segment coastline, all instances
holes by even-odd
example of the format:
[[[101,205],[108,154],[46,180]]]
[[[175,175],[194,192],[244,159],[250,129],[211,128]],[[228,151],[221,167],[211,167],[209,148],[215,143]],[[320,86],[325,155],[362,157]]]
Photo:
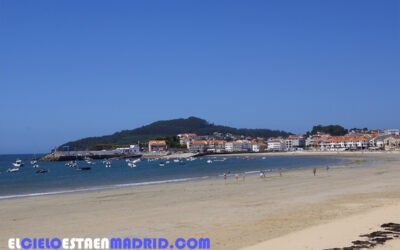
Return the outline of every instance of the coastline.
[[[248,175],[245,180],[230,178],[225,182],[220,178],[213,178],[197,181],[129,187],[66,194],[14,199],[0,200],[2,211],[0,218],[2,222],[0,245],[5,246],[8,237],[74,237],[81,236],[94,237],[133,236],[174,238],[179,237],[211,237],[212,249],[240,249],[298,232],[360,214],[367,214],[375,209],[396,205],[400,200],[400,169],[396,166],[400,164],[399,154],[381,154],[373,153],[371,158],[380,160],[377,166],[365,168],[365,161],[353,165],[356,167],[342,166],[332,167],[329,171],[319,170],[317,176],[313,176],[310,169],[286,170],[281,178],[277,172],[269,174],[264,181],[256,175]],[[332,247],[341,247],[341,235],[331,235]],[[314,235],[305,237],[311,240]],[[361,154],[352,154],[357,158]],[[363,233],[369,232],[367,227]],[[59,224],[65,225],[60,229]]]

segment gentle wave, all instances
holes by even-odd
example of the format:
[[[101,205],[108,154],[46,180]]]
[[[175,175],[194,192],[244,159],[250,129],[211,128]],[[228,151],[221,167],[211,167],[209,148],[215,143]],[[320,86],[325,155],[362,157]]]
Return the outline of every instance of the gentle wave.
[[[203,176],[205,177],[184,178],[159,181],[155,181],[143,182],[136,183],[118,184],[114,185],[97,187],[87,188],[68,190],[57,191],[47,192],[36,193],[24,194],[12,195],[0,196],[0,200],[17,198],[32,197],[42,196],[49,195],[65,194],[81,192],[94,191],[104,190],[118,188],[129,187],[138,186],[153,185],[162,184],[173,183],[184,182],[209,178],[209,176]]]

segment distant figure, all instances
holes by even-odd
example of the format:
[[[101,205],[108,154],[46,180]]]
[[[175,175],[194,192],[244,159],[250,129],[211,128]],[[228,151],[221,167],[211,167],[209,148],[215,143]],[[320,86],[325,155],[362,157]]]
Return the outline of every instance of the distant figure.
[[[313,172],[314,176],[316,176],[316,173],[317,169],[315,168],[314,167]]]
[[[225,171],[223,175],[224,179],[224,180],[226,184],[227,177],[227,173]]]
[[[242,176],[243,182],[245,181],[246,173],[244,172]]]
[[[282,170],[280,170],[279,173],[280,177],[282,177]]]
[[[239,174],[235,174],[235,178],[237,182],[239,178]]]
[[[326,170],[328,173],[329,170],[329,166],[326,166]]]
[[[260,171],[260,178],[265,178],[266,176],[265,175],[265,171]]]

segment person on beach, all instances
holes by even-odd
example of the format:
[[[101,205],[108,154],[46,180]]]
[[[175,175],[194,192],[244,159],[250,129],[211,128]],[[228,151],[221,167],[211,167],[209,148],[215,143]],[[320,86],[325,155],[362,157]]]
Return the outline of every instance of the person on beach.
[[[245,181],[246,173],[244,172],[242,176],[243,182]]]
[[[315,168],[314,167],[313,172],[314,176],[316,176],[316,173],[317,169]]]
[[[235,174],[235,178],[237,182],[239,178],[239,174]]]
[[[326,166],[326,170],[328,173],[329,170],[329,166]]]

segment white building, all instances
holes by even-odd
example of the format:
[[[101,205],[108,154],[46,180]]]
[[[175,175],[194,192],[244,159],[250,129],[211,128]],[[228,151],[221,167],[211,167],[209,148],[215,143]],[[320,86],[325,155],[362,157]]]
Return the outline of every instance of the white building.
[[[400,135],[400,129],[385,129],[384,131],[384,135],[392,135],[396,136]]]
[[[122,148],[117,148],[114,150],[116,153],[123,154],[136,154],[140,153],[140,149],[139,145],[130,145],[130,147]]]
[[[246,140],[238,140],[233,142],[233,152],[248,152],[252,150],[252,145],[250,141]]]
[[[187,133],[183,134],[178,134],[177,136],[179,139],[180,145],[186,145],[188,149],[189,147],[189,143],[194,140],[196,139],[197,135],[193,133]]]
[[[233,142],[226,142],[225,145],[225,151],[228,152],[233,152]]]
[[[374,136],[376,137],[372,137],[369,141],[369,148],[373,150],[385,149],[384,148],[384,139],[388,136]]]
[[[390,136],[384,139],[385,150],[400,150],[400,136]]]
[[[325,150],[329,151],[348,150],[355,150],[366,149],[369,147],[370,139],[369,137],[363,136],[335,136],[322,141],[320,144],[320,149],[324,151]]]
[[[281,138],[270,138],[269,140],[268,138],[268,143],[267,150],[270,151],[284,151],[286,147],[285,141]]]
[[[305,140],[306,142],[304,135],[291,135],[286,139],[285,140],[285,149],[289,151],[292,151],[304,148],[305,146]]]
[[[252,143],[251,151],[254,152],[260,152],[260,148],[259,144],[256,143]]]

